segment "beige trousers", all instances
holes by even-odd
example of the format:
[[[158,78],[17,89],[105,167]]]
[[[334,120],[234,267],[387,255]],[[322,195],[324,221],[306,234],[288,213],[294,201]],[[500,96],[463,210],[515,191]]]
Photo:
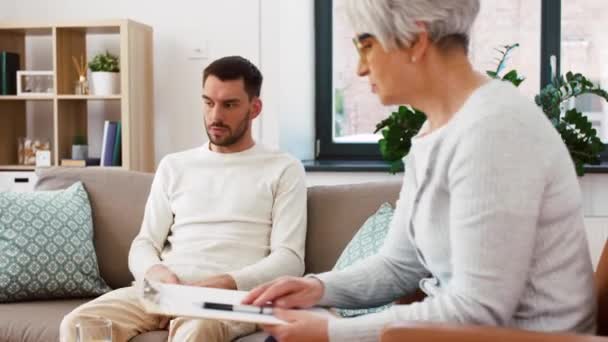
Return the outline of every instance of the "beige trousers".
[[[255,324],[226,321],[186,318],[182,317],[170,318],[163,316],[147,314],[140,303],[134,287],[128,287],[112,291],[89,302],[77,308],[62,319],[60,330],[60,342],[76,342],[76,325],[81,318],[102,317],[112,321],[112,342],[126,342],[135,336],[146,332],[165,329],[169,324],[169,342],[201,341],[208,342],[227,342],[247,334],[253,333],[256,329]]]

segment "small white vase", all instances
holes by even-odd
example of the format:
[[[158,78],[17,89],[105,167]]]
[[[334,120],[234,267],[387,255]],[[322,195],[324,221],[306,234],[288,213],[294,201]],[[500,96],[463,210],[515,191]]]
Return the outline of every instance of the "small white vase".
[[[91,72],[91,79],[92,95],[111,95],[120,94],[120,73],[112,72]]]

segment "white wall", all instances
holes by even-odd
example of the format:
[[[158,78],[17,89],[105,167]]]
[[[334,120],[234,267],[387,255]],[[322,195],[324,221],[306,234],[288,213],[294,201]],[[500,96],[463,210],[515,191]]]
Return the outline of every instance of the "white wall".
[[[10,16],[10,15],[14,10],[14,3],[11,1],[1,1],[0,4],[0,20],[4,20]]]
[[[279,128],[280,147],[303,159],[314,159],[314,139],[315,135],[314,122],[315,104],[314,89],[314,47],[314,10],[313,1],[291,0],[281,0],[280,42],[281,52],[280,78],[281,91],[278,95],[281,100]]]
[[[15,1],[11,0],[3,0],[1,1],[0,2],[0,20],[5,20],[11,16],[11,15],[15,10]]]
[[[261,39],[262,71],[265,76],[265,83],[263,97],[267,107],[262,120],[261,138],[264,143],[273,146],[277,146],[301,159],[314,159],[314,62],[314,2],[310,0],[261,0]]]

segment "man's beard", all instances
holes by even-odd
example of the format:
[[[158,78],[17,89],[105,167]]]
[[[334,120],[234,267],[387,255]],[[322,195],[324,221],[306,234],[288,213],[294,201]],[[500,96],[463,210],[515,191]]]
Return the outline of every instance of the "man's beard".
[[[232,130],[229,126],[224,125],[221,122],[213,124],[209,127],[206,126],[206,131],[208,136],[211,143],[217,146],[226,147],[233,145],[239,142],[243,137],[247,131],[249,123],[250,113],[248,111],[245,117],[237,126],[234,132]],[[209,129],[212,127],[220,127],[226,129],[229,133],[220,138],[216,138],[209,133]]]

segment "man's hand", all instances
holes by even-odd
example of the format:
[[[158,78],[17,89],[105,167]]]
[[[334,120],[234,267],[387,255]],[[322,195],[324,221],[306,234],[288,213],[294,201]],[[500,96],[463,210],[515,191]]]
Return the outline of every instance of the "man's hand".
[[[162,283],[173,284],[180,284],[179,278],[170,270],[165,265],[158,264],[151,267],[146,271],[145,276],[146,279],[157,281]]]
[[[237,285],[234,279],[230,275],[226,274],[219,275],[213,276],[206,279],[205,280],[186,284],[188,285],[204,287],[217,288],[233,290],[237,290]]]
[[[272,335],[278,342],[326,342],[329,340],[328,333],[328,323],[327,319],[316,314],[308,312],[287,310],[275,309],[273,312],[276,317],[289,323],[282,325],[262,325],[262,329]]]
[[[319,279],[315,278],[282,277],[275,280],[257,287],[252,290],[243,300],[243,304],[250,304],[258,306],[265,306],[268,302],[272,302],[274,307],[284,308],[288,309],[293,308],[307,308],[313,306],[319,302],[323,295],[324,291],[323,283]]]

